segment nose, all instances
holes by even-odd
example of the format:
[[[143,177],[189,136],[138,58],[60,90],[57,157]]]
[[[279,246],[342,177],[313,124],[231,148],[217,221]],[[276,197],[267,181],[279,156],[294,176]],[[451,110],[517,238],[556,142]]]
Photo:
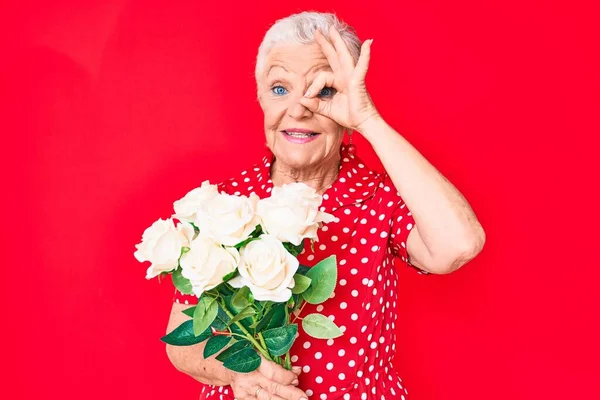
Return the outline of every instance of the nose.
[[[302,95],[290,99],[290,104],[288,108],[288,115],[292,118],[297,119],[301,119],[308,118],[312,116],[312,112],[302,104],[300,103],[300,99]]]

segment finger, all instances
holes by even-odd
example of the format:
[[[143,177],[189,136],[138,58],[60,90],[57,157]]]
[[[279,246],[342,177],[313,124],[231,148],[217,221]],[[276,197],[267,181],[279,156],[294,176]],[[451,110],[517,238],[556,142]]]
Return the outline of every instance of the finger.
[[[340,66],[337,54],[335,48],[318,28],[315,32],[315,40],[319,45],[321,49],[328,61],[333,72],[335,73],[340,70]]]
[[[353,74],[353,78],[358,81],[362,81],[365,79],[369,64],[370,60],[371,49],[371,45],[374,39],[370,39],[363,42],[359,58],[357,62],[356,67]]]
[[[275,363],[271,361],[265,359],[261,363],[258,370],[264,378],[268,379],[269,382],[274,381],[286,385],[290,385],[297,379],[297,375],[291,371],[289,371]]]
[[[348,49],[346,44],[341,37],[338,31],[332,25],[329,31],[329,35],[335,48],[342,70],[349,74],[354,68],[354,61]]]
[[[261,390],[257,398],[257,400],[286,400],[277,395],[271,394],[265,390]]]
[[[335,75],[331,72],[327,71],[320,71],[317,75],[305,93],[305,97],[312,98],[318,96],[323,88],[326,86],[335,88],[338,91],[342,91],[343,89],[336,81]]]
[[[298,388],[294,386],[290,385],[286,385],[273,381],[269,381],[266,377],[260,380],[261,387],[265,388],[269,395],[274,396],[278,396],[287,400],[294,400],[309,399],[305,392]],[[262,390],[258,395],[258,400],[270,400],[267,398],[262,398],[263,392]]]
[[[299,102],[304,106],[310,110],[311,112],[320,114],[325,116],[331,119],[331,101],[323,101],[318,97],[310,98],[302,97]]]

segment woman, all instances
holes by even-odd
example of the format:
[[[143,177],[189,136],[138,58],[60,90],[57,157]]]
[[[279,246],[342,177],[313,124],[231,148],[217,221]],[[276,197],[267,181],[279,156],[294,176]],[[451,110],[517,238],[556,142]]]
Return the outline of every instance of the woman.
[[[246,399],[269,400],[318,398],[323,399],[407,399],[407,392],[392,365],[395,348],[396,293],[397,275],[393,265],[395,260],[414,267],[422,273],[446,274],[458,269],[476,256],[483,247],[486,235],[466,200],[426,159],[383,119],[372,102],[365,85],[372,40],[361,43],[353,30],[331,14],[304,12],[277,21],[267,32],[258,52],[256,70],[258,99],[264,114],[264,126],[269,153],[260,163],[218,186],[220,190],[232,194],[268,196],[273,187],[292,182],[304,182],[323,195],[322,209],[336,217],[323,227],[313,252],[309,245],[299,257],[301,263],[309,266],[333,253],[337,256],[339,273],[337,289],[332,297],[319,307],[308,304],[303,311],[305,315],[315,311],[330,316],[345,333],[342,337],[325,341],[311,338],[299,328],[299,336],[291,350],[293,370],[287,371],[265,359],[258,370],[248,374],[238,374],[225,369],[218,360],[202,358],[203,343],[189,347],[167,347],[169,358],[176,368],[203,383],[201,399]],[[354,144],[341,145],[345,133],[360,132],[373,147],[386,171],[380,174],[371,171],[356,157]],[[194,297],[177,293],[168,327],[169,332],[188,318],[181,311],[198,300]]]

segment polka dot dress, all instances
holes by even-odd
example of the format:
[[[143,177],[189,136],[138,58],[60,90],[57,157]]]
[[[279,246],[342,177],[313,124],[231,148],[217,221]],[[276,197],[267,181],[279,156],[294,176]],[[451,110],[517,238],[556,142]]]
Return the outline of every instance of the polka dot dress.
[[[323,226],[313,252],[308,245],[298,257],[301,264],[311,266],[334,253],[338,261],[338,282],[332,297],[320,305],[306,304],[301,316],[319,312],[335,322],[345,334],[340,338],[326,340],[312,338],[305,333],[299,323],[299,335],[291,349],[292,365],[303,366],[299,387],[307,393],[310,399],[378,400],[393,399],[408,400],[408,393],[392,365],[396,346],[397,273],[393,262],[401,261],[402,265],[413,267],[418,273],[427,274],[408,263],[406,245],[407,237],[416,222],[386,173],[379,174],[370,170],[354,155],[348,153],[343,145],[341,151],[342,160],[337,180],[325,190],[321,209],[335,216],[335,220]],[[220,183],[219,190],[227,193],[248,195],[253,192],[262,198],[269,196],[273,186],[270,177],[271,158],[267,155],[262,161],[236,178]],[[203,385],[201,399],[234,399],[231,387]],[[197,298],[175,292],[174,301],[187,304],[196,304]]]

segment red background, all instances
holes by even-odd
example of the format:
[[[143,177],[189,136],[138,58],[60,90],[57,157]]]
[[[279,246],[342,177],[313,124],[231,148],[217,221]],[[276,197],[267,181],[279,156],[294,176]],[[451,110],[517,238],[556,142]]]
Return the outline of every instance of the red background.
[[[4,222],[2,295],[2,398],[119,399],[196,399],[197,384],[171,367],[159,338],[165,331],[172,291],[170,282],[145,281],[143,266],[132,257],[143,230],[158,218],[171,216],[173,202],[206,178],[217,182],[257,159],[264,143],[261,111],[255,99],[252,63],[263,34],[275,19],[306,9],[333,11],[356,28],[361,39],[375,38],[367,86],[384,117],[428,158],[467,197],[487,232],[487,245],[478,258],[453,275],[421,277],[408,269],[401,270],[397,366],[414,400],[491,399],[599,399],[597,216],[597,145],[600,84],[596,9],[577,1],[443,1],[295,2],[190,2],[113,0],[3,3],[0,79],[2,158],[5,187],[2,204]],[[375,167],[378,162],[367,142],[358,140],[358,153]]]

